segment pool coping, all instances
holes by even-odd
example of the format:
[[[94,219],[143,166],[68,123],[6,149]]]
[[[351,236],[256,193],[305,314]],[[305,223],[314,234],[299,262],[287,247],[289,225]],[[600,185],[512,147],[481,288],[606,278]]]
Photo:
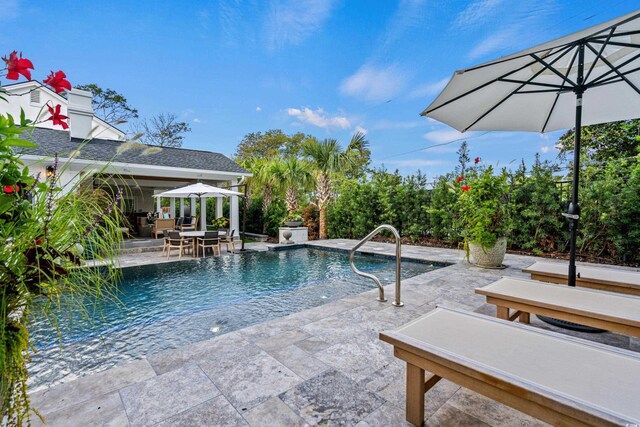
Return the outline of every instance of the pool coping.
[[[339,252],[347,254],[351,254],[351,249],[346,248],[328,247],[315,244],[299,243],[300,244],[284,245],[278,245],[268,246],[268,251],[278,252],[305,248],[330,252]],[[440,261],[412,256],[401,255],[401,261],[411,262],[423,264],[432,264],[439,268],[450,266],[455,263],[445,261]],[[356,250],[355,255],[360,256],[387,259],[395,259],[396,255],[374,252],[370,250]]]

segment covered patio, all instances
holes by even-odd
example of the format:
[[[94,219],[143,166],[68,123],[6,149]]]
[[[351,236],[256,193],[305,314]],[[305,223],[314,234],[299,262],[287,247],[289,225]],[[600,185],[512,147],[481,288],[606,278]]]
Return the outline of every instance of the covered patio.
[[[129,143],[117,140],[95,138],[89,141],[71,137],[67,132],[51,129],[36,128],[31,138],[38,147],[26,150],[20,157],[34,174],[40,173],[40,177],[46,177],[49,169],[57,162],[60,168],[57,178],[63,189],[85,175],[93,176],[94,188],[102,188],[115,194],[118,188],[123,189],[122,208],[129,221],[129,225],[137,235],[142,230],[148,231],[146,220],[147,213],[165,210],[172,218],[199,213],[196,197],[183,199],[166,200],[158,198],[154,200],[154,195],[169,190],[200,182],[223,188],[236,186],[252,174],[221,153],[170,147],[156,147]],[[229,228],[239,230],[239,211],[238,196],[230,196],[229,201]],[[220,199],[215,206],[215,218],[223,216],[223,203]],[[201,210],[207,215],[204,203]]]

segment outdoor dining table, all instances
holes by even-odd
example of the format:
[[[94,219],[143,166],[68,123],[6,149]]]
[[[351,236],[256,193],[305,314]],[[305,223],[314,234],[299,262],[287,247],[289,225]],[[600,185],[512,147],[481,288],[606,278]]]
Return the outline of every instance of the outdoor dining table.
[[[191,238],[192,240],[192,256],[196,258],[197,238],[201,238],[205,236],[205,231],[184,231],[179,233],[181,237]],[[226,235],[226,231],[219,231],[219,236],[223,236]]]

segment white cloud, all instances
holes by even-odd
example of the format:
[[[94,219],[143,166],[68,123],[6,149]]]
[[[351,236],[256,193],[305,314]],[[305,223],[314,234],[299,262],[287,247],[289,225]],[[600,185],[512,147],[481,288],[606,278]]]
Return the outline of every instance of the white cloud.
[[[541,152],[543,153],[547,153],[551,151],[553,147],[549,146],[542,146],[540,149]]]
[[[305,1],[293,0],[272,0],[270,4],[270,9],[266,17],[265,27],[268,47],[272,49],[277,49],[283,46],[290,45],[298,45],[322,27],[324,23],[329,17],[336,0],[309,0]]]
[[[237,45],[246,33],[244,30],[244,26],[246,25],[247,17],[243,15],[243,11],[241,7],[241,0],[220,0],[219,5],[219,15],[220,27],[224,36],[224,42],[233,46]]]
[[[558,30],[551,27],[549,17],[557,12],[557,0],[538,0],[534,3],[528,2],[510,2],[500,7],[505,0],[476,0],[460,14],[453,26],[454,30],[458,31],[465,28],[473,28],[478,30],[490,27],[492,33],[485,37],[476,44],[468,55],[469,59],[473,60],[491,53],[502,55],[524,48],[535,43],[536,39],[541,40],[546,40]]]
[[[511,47],[514,45],[514,41],[519,32],[520,26],[512,26],[494,33],[487,37],[475,46],[468,55],[468,58],[472,60],[486,55],[491,52],[502,51]]]
[[[419,86],[410,92],[410,97],[415,98],[419,98],[428,97],[440,93],[448,83],[449,79],[448,77],[435,82],[426,83]]]
[[[203,122],[202,120],[198,118],[195,118],[191,121],[194,121],[192,122],[198,124]]]
[[[262,110],[263,109],[259,106],[257,106],[255,111],[257,112],[261,112]]]
[[[307,107],[302,108],[304,109],[290,108],[286,110],[288,115],[294,117],[301,123],[307,123],[318,127],[327,129],[330,128],[334,128],[347,129],[351,127],[351,124],[348,118],[344,116],[335,116],[331,117],[321,108],[319,108],[314,111]]]
[[[367,129],[361,126],[356,126],[354,133],[362,133],[363,135],[367,135],[368,131]]]
[[[486,21],[487,18],[497,12],[497,7],[505,0],[476,0],[468,4],[468,5],[463,11],[459,13],[454,23],[454,27],[459,28],[464,28],[481,24]]]
[[[463,133],[455,130],[437,130],[428,132],[422,136],[427,140],[436,143],[442,143],[449,142],[460,139],[464,137]]]
[[[424,19],[423,12],[427,3],[426,0],[401,0],[395,13],[389,20],[388,24],[382,39],[380,50],[383,51],[390,47],[394,43],[403,37],[408,30],[414,27],[418,27],[424,25]]]
[[[354,74],[341,82],[340,90],[342,94],[366,100],[372,102],[379,102],[391,99],[407,86],[407,75],[398,67],[394,65],[379,68],[369,65],[364,65]]]

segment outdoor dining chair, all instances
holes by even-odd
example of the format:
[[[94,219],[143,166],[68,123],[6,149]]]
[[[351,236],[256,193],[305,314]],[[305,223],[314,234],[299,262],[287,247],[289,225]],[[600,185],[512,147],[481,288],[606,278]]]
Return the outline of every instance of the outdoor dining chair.
[[[220,255],[220,247],[219,232],[215,231],[208,232],[210,231],[204,233],[204,237],[198,237],[197,239],[196,254],[197,257],[199,253],[201,247],[202,249],[202,257],[204,258],[206,254],[206,249],[212,249],[214,256],[216,255],[216,248],[217,250],[217,254]]]
[[[198,219],[199,218],[191,216],[193,217],[185,217],[180,225],[176,227],[179,231],[192,231],[197,230],[197,225]]]
[[[235,229],[230,231],[231,232],[220,238],[220,244],[225,244],[227,252],[229,252],[229,246],[231,246],[231,252],[234,253],[235,251],[234,237]]]
[[[162,230],[163,238],[163,244],[162,253],[163,257],[164,255],[167,250],[169,246],[169,238],[170,240],[169,230]]]
[[[179,257],[180,259],[187,249],[193,249],[192,239],[180,236],[180,233],[176,231],[169,231],[169,235],[167,251],[167,260],[171,254],[171,249],[175,248],[179,249]]]

